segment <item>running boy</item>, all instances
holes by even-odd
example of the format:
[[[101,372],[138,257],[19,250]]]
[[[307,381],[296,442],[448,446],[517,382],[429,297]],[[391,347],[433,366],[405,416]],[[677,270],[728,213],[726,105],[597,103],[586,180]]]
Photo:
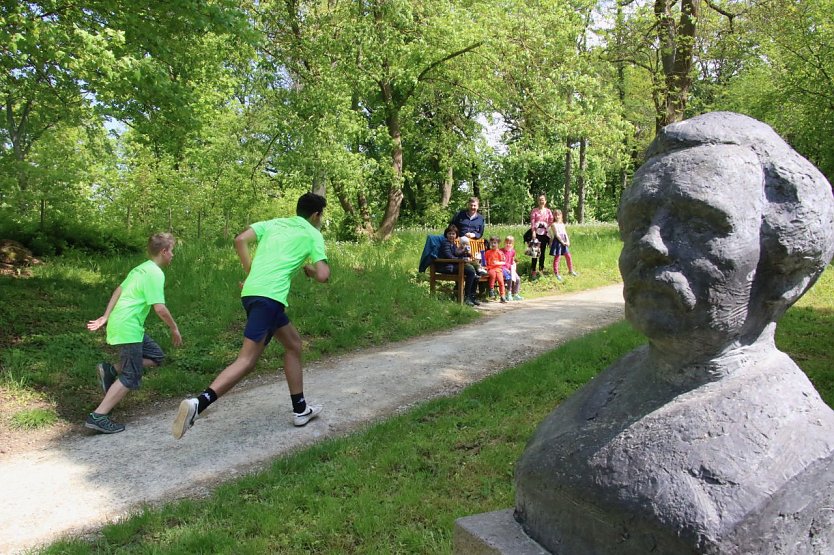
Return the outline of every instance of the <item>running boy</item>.
[[[131,270],[125,279],[114,291],[103,315],[87,324],[88,330],[95,331],[107,324],[107,344],[120,346],[120,361],[115,367],[107,361],[97,365],[99,381],[105,395],[99,406],[86,417],[85,426],[102,433],[117,433],[124,430],[125,426],[110,420],[109,413],[130,391],[139,389],[144,368],[161,365],[165,355],[162,350],[144,330],[144,323],[151,308],[169,326],[174,346],[182,345],[182,339],[176,323],[165,305],[164,290],[165,275],[160,268],[170,265],[174,255],[175,239],[170,233],[158,233],[149,238],[147,249],[150,259]]]
[[[293,409],[293,425],[302,427],[321,412],[322,405],[307,405],[303,393],[302,358],[302,339],[285,312],[292,277],[302,265],[306,275],[322,283],[329,281],[330,271],[326,258],[324,240],[319,230],[326,201],[324,197],[307,192],[298,199],[295,217],[275,219],[254,223],[235,238],[235,248],[247,276],[241,293],[242,303],[247,315],[243,344],[237,359],[220,373],[206,390],[196,397],[182,400],[172,427],[172,435],[179,440],[193,425],[196,417],[215,401],[230,390],[253,369],[270,340],[275,337],[284,347],[284,369]],[[253,240],[259,244],[253,261],[248,247]]]

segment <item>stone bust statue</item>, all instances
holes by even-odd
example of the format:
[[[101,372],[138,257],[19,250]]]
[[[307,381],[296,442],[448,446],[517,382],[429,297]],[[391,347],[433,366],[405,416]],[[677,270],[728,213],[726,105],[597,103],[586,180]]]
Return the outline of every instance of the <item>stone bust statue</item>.
[[[530,536],[553,553],[578,554],[711,553],[831,553],[834,547],[834,416],[797,365],[774,345],[775,322],[818,278],[834,254],[834,198],[826,178],[765,125],[746,116],[718,111],[665,127],[649,148],[647,159],[622,197],[618,218],[623,246],[619,264],[623,279],[626,318],[650,340],[608,368],[549,415],[534,434],[516,468],[516,517]]]

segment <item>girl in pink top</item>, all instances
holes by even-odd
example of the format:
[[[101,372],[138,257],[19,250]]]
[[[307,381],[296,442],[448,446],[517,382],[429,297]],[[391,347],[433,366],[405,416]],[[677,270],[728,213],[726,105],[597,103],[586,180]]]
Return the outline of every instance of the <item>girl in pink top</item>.
[[[506,259],[505,270],[505,281],[509,281],[509,286],[507,292],[507,300],[514,300],[519,301],[523,299],[519,293],[520,287],[520,279],[517,273],[517,267],[515,259],[516,252],[514,248],[514,237],[510,235],[505,238],[504,243],[504,248],[500,250],[504,252]],[[509,273],[509,280],[506,279],[507,273]]]
[[[550,242],[548,231],[551,225],[554,221],[554,216],[550,209],[546,206],[547,202],[546,195],[542,193],[537,198],[537,207],[532,210],[530,216],[532,237],[540,242],[540,253],[538,258],[532,258],[531,271],[533,280],[538,279],[539,275],[544,269],[547,247]],[[536,270],[538,264],[538,274]]]

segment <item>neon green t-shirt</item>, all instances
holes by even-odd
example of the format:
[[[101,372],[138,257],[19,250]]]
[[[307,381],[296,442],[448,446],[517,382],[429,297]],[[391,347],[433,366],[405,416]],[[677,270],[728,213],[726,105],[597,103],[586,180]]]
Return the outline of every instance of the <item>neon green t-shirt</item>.
[[[291,218],[280,218],[255,223],[250,226],[256,235],[258,243],[257,250],[253,259],[249,274],[242,289],[241,296],[262,296],[278,301],[286,307],[292,276],[309,258],[312,264],[326,259],[324,240],[319,230],[302,217],[296,216]]]
[[[120,286],[122,290],[119,298],[107,321],[107,343],[113,345],[142,342],[144,337],[144,323],[152,305],[165,303],[164,292],[165,274],[152,260],[148,260],[131,270]]]

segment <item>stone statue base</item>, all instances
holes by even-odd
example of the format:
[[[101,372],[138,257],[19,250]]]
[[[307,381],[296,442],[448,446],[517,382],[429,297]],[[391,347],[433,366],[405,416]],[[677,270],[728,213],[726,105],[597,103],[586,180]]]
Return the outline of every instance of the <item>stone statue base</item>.
[[[506,509],[497,511],[460,518],[456,520],[453,535],[453,552],[457,555],[548,555],[548,551],[542,547],[526,535],[521,526],[514,518],[513,509]]]
[[[834,413],[821,399],[803,372],[787,356],[775,349],[742,353],[721,379],[693,386],[685,377],[705,374],[704,367],[666,373],[651,361],[647,346],[627,355],[558,407],[538,428],[516,468],[517,501],[516,516],[529,536],[553,553],[569,555],[595,554],[642,555],[647,553],[818,554],[834,552]]]

